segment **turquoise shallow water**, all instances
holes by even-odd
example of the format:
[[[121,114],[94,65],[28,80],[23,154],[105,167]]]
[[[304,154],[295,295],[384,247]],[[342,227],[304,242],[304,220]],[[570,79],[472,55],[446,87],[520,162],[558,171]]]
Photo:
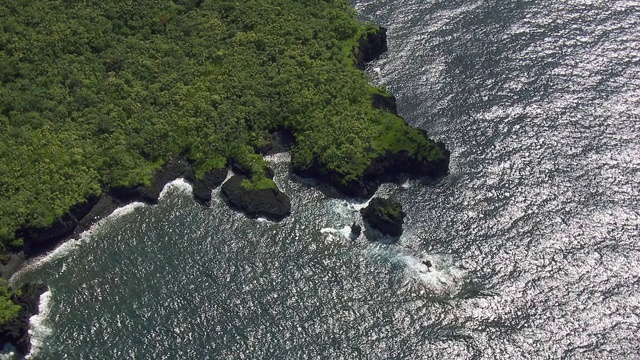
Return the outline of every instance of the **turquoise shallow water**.
[[[184,182],[171,183],[157,206],[130,206],[18,274],[13,282],[42,281],[52,288],[43,299],[43,315],[34,319],[34,359],[130,359],[309,358],[362,359],[481,358],[579,358],[602,359],[640,358],[639,236],[640,232],[640,54],[638,2],[466,1],[371,0],[355,2],[362,17],[389,27],[389,52],[371,66],[370,74],[398,97],[399,111],[412,124],[423,128],[452,149],[451,175],[436,185],[418,181],[385,185],[378,194],[399,199],[408,215],[404,234],[396,246],[372,244],[363,236],[354,241],[347,238],[345,226],[360,221],[359,204],[325,197],[316,185],[290,177],[287,155],[272,157],[279,186],[292,197],[292,216],[281,223],[251,220],[227,208],[220,200],[207,209],[194,203]],[[436,268],[429,272],[419,261],[431,260]]]

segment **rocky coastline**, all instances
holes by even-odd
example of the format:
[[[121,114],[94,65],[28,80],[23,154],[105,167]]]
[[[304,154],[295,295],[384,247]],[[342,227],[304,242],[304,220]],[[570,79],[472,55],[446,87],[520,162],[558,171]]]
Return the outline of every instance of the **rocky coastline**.
[[[0,349],[2,349],[8,344],[15,346],[15,352],[22,355],[28,354],[31,347],[29,331],[29,321],[30,317],[38,313],[40,296],[47,290],[47,286],[42,284],[25,284],[19,290],[19,294],[12,296],[12,300],[21,307],[18,317],[3,324],[0,324]]]
[[[99,220],[107,216],[119,207],[138,201],[150,204],[157,203],[161,192],[166,184],[178,178],[184,178],[193,185],[193,197],[198,203],[208,206],[211,200],[211,191],[224,183],[229,167],[207,173],[200,179],[196,178],[192,164],[186,158],[180,157],[169,161],[155,173],[149,185],[130,187],[106,187],[100,196],[90,196],[83,202],[75,206],[46,228],[23,227],[16,235],[24,239],[24,248],[13,251],[0,267],[0,276],[8,280],[25,261],[52,250],[62,242],[87,230]],[[360,178],[347,182],[338,174],[329,170],[316,160],[311,167],[304,169],[293,167],[293,172],[299,176],[310,177],[333,186],[341,195],[358,198],[367,198],[373,195],[381,183],[395,180],[398,175],[403,174],[415,177],[428,177],[439,178],[448,174],[449,152],[441,142],[436,144],[447,157],[437,162],[424,161],[406,153],[387,153],[373,160]],[[247,177],[242,168],[229,164],[236,174],[222,186],[222,193],[228,204],[253,218],[262,217],[279,222],[290,214],[290,199],[278,189],[246,189],[241,184]],[[24,284],[22,294],[14,300],[23,307],[18,318],[0,327],[0,345],[11,343],[21,355],[29,352],[29,340],[28,335],[29,317],[37,313],[40,295],[46,290],[46,286],[37,284]],[[374,60],[387,50],[386,29],[381,27],[374,31],[365,32],[352,50],[356,68],[364,69],[367,63]],[[295,141],[291,133],[281,129],[272,135],[272,142],[260,151],[264,154],[270,154],[288,150]],[[374,107],[397,113],[395,97],[387,94],[373,94],[371,100]]]

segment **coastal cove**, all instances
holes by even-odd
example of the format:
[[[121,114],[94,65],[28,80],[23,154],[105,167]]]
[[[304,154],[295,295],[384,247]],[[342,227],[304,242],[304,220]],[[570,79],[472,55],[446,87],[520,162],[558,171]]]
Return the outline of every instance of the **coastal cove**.
[[[83,201],[77,203],[48,225],[23,226],[17,230],[14,238],[24,242],[22,246],[10,245],[4,264],[0,269],[3,278],[7,279],[27,261],[49,252],[66,240],[78,237],[118,208],[133,203],[156,204],[165,185],[178,178],[184,178],[191,184],[193,197],[200,204],[208,207],[211,202],[211,192],[224,183],[221,192],[227,204],[253,218],[262,218],[279,221],[290,214],[289,197],[278,189],[273,181],[273,172],[264,161],[249,160],[236,155],[213,167],[207,159],[198,161],[190,152],[168,160],[154,170],[150,179],[141,184],[104,186],[100,192],[91,194]],[[292,172],[303,178],[311,178],[334,187],[336,192],[334,196],[344,196],[362,199],[372,196],[383,182],[396,181],[402,176],[439,178],[447,174],[450,154],[443,144],[431,141],[424,131],[409,127],[403,119],[397,116],[395,98],[378,89],[368,95],[371,108],[390,114],[385,126],[384,139],[378,139],[368,145],[372,154],[358,174],[336,167],[320,153],[310,157],[301,150],[300,133],[291,127],[266,128],[270,133],[270,139],[262,143],[256,154],[269,155],[283,150],[292,152]],[[385,28],[369,27],[364,33],[356,35],[356,41],[349,50],[350,60],[357,69],[364,70],[366,63],[374,60],[387,49]],[[28,318],[37,311],[34,304],[45,289],[41,286],[33,291],[28,284],[23,289],[25,300],[12,297],[24,306],[17,322],[8,325],[21,330],[5,329],[2,342],[17,344],[17,352],[24,354],[28,352],[29,335],[26,331]],[[235,174],[229,178],[230,170]]]

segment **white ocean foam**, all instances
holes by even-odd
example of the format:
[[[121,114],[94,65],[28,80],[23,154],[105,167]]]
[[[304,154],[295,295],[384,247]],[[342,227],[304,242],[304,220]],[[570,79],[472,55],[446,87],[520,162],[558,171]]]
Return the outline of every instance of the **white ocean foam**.
[[[265,160],[272,163],[279,163],[290,162],[291,160],[291,156],[290,152],[281,152],[283,153],[278,153],[270,155],[264,157]]]
[[[341,229],[339,231],[340,234],[345,237],[349,237],[352,231],[352,230],[351,226],[346,225]]]
[[[320,233],[325,234],[334,234],[339,231],[333,228],[322,228],[320,231]]]
[[[402,268],[404,273],[407,284],[415,284],[425,289],[430,295],[450,297],[455,295],[461,291],[467,276],[466,272],[453,264],[450,257],[432,254],[413,254],[407,253],[407,249],[402,248],[398,246],[390,246],[374,244],[369,248],[369,255],[374,258],[383,261],[387,261]],[[431,266],[427,266],[426,261],[430,262]]]
[[[367,206],[371,200],[371,198],[362,203],[360,202],[346,200],[336,199],[331,199],[336,203],[332,207],[334,211],[344,217],[349,217],[355,212],[359,211]]]
[[[327,235],[327,240],[346,239],[350,238],[351,232],[351,227],[347,225],[340,229],[339,229],[327,227],[328,228],[323,228],[319,231],[323,234]]]
[[[173,181],[166,184],[163,188],[163,189],[159,195],[159,199],[162,199],[170,189],[177,189],[178,191],[191,193],[192,191],[192,185],[189,183],[183,178],[178,178]]]
[[[87,230],[81,233],[77,239],[70,239],[64,242],[50,252],[40,256],[30,261],[11,277],[10,284],[14,284],[19,283],[20,278],[26,273],[41,266],[42,265],[65,257],[84,243],[88,242],[92,237],[93,234],[108,222],[114,220],[131,213],[137,208],[147,206],[147,205],[141,202],[134,202],[114,210],[111,214],[95,223]]]
[[[226,178],[225,178],[220,187],[217,188],[219,188],[225,183],[234,175],[233,171],[229,169],[227,172]]]
[[[453,296],[461,290],[466,276],[466,272],[452,265],[448,258],[437,255],[431,255],[421,258],[410,255],[403,254],[401,257],[406,266],[405,272],[409,278],[416,281],[438,295],[446,295]],[[426,260],[431,263],[430,268],[425,264]]]
[[[134,202],[116,209],[109,215],[103,219],[102,219],[92,226],[89,230],[84,232],[92,232],[108,221],[115,220],[125,215],[132,213],[136,209],[142,207],[148,206],[147,204],[140,202]]]
[[[222,185],[228,181],[234,174],[231,170],[228,170],[225,178],[223,182],[217,187],[212,190],[211,196],[211,202],[212,204],[216,203],[216,204],[221,202],[222,201],[221,194],[221,189]]]
[[[32,356],[36,356],[45,341],[43,340],[52,333],[52,329],[48,323],[47,318],[51,308],[51,303],[52,293],[50,289],[40,296],[39,309],[39,313],[33,316],[29,319],[30,327],[29,331],[31,346],[31,352],[25,357],[29,360]]]

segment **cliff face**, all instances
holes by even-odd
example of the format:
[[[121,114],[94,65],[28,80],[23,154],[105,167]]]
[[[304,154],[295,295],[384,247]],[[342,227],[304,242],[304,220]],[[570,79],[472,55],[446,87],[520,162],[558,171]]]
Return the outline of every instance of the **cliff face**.
[[[387,43],[386,28],[380,27],[375,30],[365,32],[360,38],[357,46],[353,48],[352,53],[354,55],[356,67],[362,70],[366,68],[366,64],[376,59],[381,55],[388,50]]]
[[[316,160],[311,167],[303,169],[294,166],[293,170],[297,174],[304,177],[312,177],[332,185],[341,193],[347,196],[358,198],[367,198],[372,196],[378,188],[381,183],[395,180],[399,176],[403,174],[409,175],[415,177],[421,177],[426,176],[434,178],[439,178],[447,175],[450,157],[450,152],[445,148],[443,143],[438,143],[438,145],[447,156],[443,159],[436,161],[421,160],[414,155],[409,154],[405,152],[394,153],[390,152],[374,159],[364,172],[360,178],[345,182],[341,174],[332,171]]]

